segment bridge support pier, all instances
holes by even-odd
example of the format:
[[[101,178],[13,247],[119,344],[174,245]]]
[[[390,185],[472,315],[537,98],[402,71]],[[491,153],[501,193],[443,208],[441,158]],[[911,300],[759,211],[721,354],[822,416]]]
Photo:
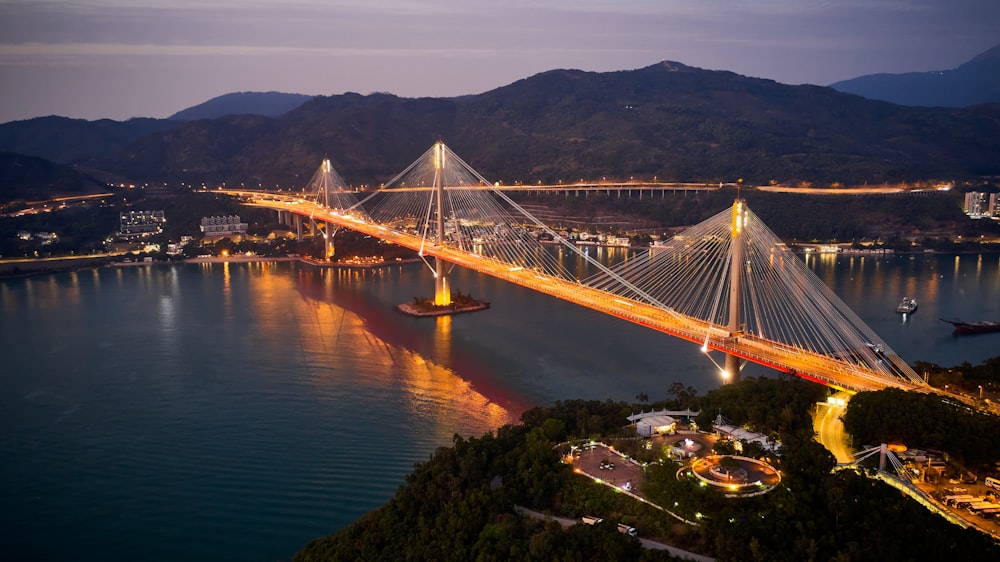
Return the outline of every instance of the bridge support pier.
[[[329,261],[333,258],[335,254],[334,237],[335,231],[332,227],[331,223],[325,221],[323,230],[324,238],[325,252],[324,250],[325,259]]]
[[[727,354],[725,357],[724,369],[726,374],[725,377],[725,384],[732,384],[740,382],[741,378],[740,365],[740,358],[731,354]]]
[[[435,294],[434,303],[438,306],[447,306],[451,304],[451,294],[450,285],[446,268],[446,263],[439,258],[435,258]]]

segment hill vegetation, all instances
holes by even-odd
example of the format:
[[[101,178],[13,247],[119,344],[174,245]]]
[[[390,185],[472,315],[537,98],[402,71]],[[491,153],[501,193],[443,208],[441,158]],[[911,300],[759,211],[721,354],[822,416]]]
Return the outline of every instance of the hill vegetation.
[[[95,178],[65,166],[57,164],[45,159],[17,154],[0,152],[0,203],[22,199],[35,200],[46,199],[55,195],[81,195],[108,192],[108,186]]]
[[[803,180],[857,184],[995,173],[1000,149],[991,141],[1000,135],[1000,107],[959,110],[909,108],[868,100],[815,86],[792,86],[666,62],[634,71],[599,73],[565,70],[549,71],[482,94],[454,99],[405,99],[383,94],[319,97],[276,119],[188,123],[166,135],[148,137],[106,164],[127,175],[143,174],[167,182],[242,182],[249,185],[298,187],[324,156],[330,156],[341,175],[358,184],[385,182],[441,137],[464,159],[493,181],[529,183],[637,177],[682,181],[732,181],[741,177],[751,184]]]
[[[0,124],[0,151],[40,157],[57,163],[66,164],[113,158],[128,146],[146,136],[171,129],[177,126],[176,122],[147,118],[137,118],[119,122],[107,119],[92,121],[55,116],[49,116]]]
[[[622,403],[574,400],[526,411],[520,425],[500,427],[495,433],[468,439],[455,436],[452,447],[438,449],[427,462],[417,465],[393,499],[345,529],[312,542],[294,558],[301,562],[328,560],[671,560],[665,552],[641,549],[636,540],[614,531],[617,521],[637,528],[640,535],[727,560],[765,560],[992,559],[1000,554],[1000,547],[983,534],[952,525],[885,485],[849,471],[830,472],[835,460],[822,446],[813,441],[809,409],[822,388],[799,380],[749,380],[699,396],[677,384],[670,388],[673,399],[652,405],[658,407],[721,408],[735,423],[774,432],[782,439],[782,485],[764,496],[738,499],[727,498],[676,476],[678,467],[657,448],[648,449],[624,427],[626,416],[639,406]],[[672,516],[576,474],[560,460],[554,444],[578,438],[602,438],[637,460],[649,463],[644,493],[652,500],[700,523],[697,527],[683,524]],[[576,525],[565,528],[521,515],[515,505],[576,519],[591,514],[605,519],[605,525]],[[906,424],[905,415],[887,423]]]
[[[902,107],[816,86],[791,86],[720,71],[708,71],[666,61],[638,70],[599,73],[565,69],[545,72],[484,93],[456,98],[402,98],[387,94],[319,96],[280,116],[232,115],[195,121],[135,120],[123,123],[88,122],[49,118],[0,125],[0,149],[43,156],[58,162],[78,162],[137,183],[300,188],[323,158],[329,157],[343,177],[357,185],[377,185],[392,177],[440,138],[491,181],[532,184],[608,177],[710,182],[744,180],[748,184],[815,182],[821,184],[877,184],[930,179],[964,179],[1000,174],[1000,105],[958,109]]]

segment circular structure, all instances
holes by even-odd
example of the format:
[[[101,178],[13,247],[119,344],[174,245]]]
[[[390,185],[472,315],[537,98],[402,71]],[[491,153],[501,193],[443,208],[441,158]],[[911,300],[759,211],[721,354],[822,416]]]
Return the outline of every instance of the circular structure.
[[[722,466],[720,463],[709,467],[709,472],[713,478],[717,481],[725,482],[727,484],[746,484],[748,476],[747,470],[739,466]]]
[[[724,489],[728,492],[727,496],[748,496],[767,492],[781,481],[780,473],[773,467],[762,461],[741,456],[721,455],[710,455],[696,461],[690,467],[691,473],[704,484]]]

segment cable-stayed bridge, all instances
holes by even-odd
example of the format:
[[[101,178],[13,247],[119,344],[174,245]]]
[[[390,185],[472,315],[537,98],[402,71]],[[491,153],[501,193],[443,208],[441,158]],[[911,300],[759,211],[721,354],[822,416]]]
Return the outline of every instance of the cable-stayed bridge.
[[[934,391],[789,250],[740,199],[730,208],[672,238],[668,243],[639,253],[616,265],[604,266],[535,218],[439,142],[384,186],[360,200],[325,159],[301,194],[230,190],[223,192],[245,198],[250,204],[302,216],[324,225],[330,256],[335,228],[348,228],[417,251],[435,276],[435,304],[450,304],[449,270],[455,266],[464,267],[699,344],[727,380],[738,380],[742,362],[750,361],[850,392],[896,387],[908,390]],[[566,255],[574,255],[597,274],[580,275],[583,269],[567,267]],[[721,365],[711,356],[712,351],[724,354]]]

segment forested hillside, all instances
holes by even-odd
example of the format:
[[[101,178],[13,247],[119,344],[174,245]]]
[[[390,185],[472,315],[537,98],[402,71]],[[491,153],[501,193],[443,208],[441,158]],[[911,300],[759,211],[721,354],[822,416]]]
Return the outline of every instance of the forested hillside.
[[[232,115],[195,121],[147,120],[84,122],[53,117],[0,125],[0,149],[43,156],[58,162],[78,162],[135,183],[301,188],[324,157],[353,185],[377,185],[392,178],[440,138],[490,181],[530,184],[630,178],[667,181],[734,182],[742,177],[747,185],[772,183],[879,184],[918,180],[965,180],[1000,174],[1000,105],[958,109],[903,107],[815,86],[791,86],[721,71],[707,71],[667,61],[637,70],[599,73],[570,70],[548,71],[484,93],[456,98],[402,98],[388,94],[319,96],[280,116]]]
[[[299,562],[335,560],[668,560],[666,552],[642,549],[636,540],[615,531],[614,523],[623,522],[638,529],[638,535],[713,556],[720,560],[800,561],[805,560],[987,560],[1000,556],[1000,547],[984,534],[954,526],[886,485],[850,471],[830,472],[835,462],[831,454],[813,439],[809,410],[824,390],[803,380],[751,379],[698,396],[678,384],[670,387],[671,400],[655,402],[651,407],[722,409],[733,422],[779,436],[783,451],[777,462],[784,474],[781,486],[762,496],[734,499],[677,477],[678,464],[663,459],[657,449],[648,450],[624,428],[626,416],[642,406],[610,401],[568,401],[524,413],[521,425],[501,427],[496,433],[468,439],[455,436],[453,447],[441,448],[426,462],[417,466],[392,500],[348,527],[312,543],[294,557]],[[699,525],[685,525],[666,513],[577,474],[559,460],[554,444],[581,437],[606,440],[641,462],[649,462],[644,494],[659,505],[667,505]],[[519,514],[516,505],[570,518],[593,514],[606,520],[606,524],[563,527]],[[899,415],[888,423],[905,423]]]
[[[234,182],[248,185],[300,187],[325,156],[351,184],[372,184],[387,181],[440,138],[491,181],[531,183],[631,177],[683,181],[734,181],[741,177],[748,183],[812,181],[851,184],[893,182],[916,179],[969,177],[1000,172],[1000,108],[950,109],[909,108],[865,99],[816,86],[793,86],[666,62],[638,70],[603,73],[562,70],[543,73],[486,93],[454,99],[406,99],[384,94],[319,97],[276,119],[227,118],[185,124],[167,134],[150,136],[105,164],[120,173],[173,182]]]

